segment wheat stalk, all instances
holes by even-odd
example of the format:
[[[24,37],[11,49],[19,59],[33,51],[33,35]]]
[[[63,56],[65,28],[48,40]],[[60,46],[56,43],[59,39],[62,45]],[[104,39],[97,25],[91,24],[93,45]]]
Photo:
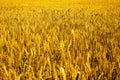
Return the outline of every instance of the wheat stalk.
[[[68,55],[71,60],[70,50],[69,52],[69,50],[72,45],[74,48],[75,38],[75,33],[73,29],[72,28],[71,33],[70,39],[67,49]]]
[[[60,69],[61,75],[62,73],[63,80],[66,80],[66,74],[63,67],[61,67]]]

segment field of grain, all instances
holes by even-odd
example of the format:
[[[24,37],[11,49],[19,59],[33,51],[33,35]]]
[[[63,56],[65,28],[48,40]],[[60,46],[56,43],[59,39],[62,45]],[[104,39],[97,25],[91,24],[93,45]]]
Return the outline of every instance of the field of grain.
[[[85,6],[73,8],[63,8],[59,9],[57,8],[47,8],[36,6],[31,7],[27,6],[0,6],[0,80],[119,80],[120,78],[120,5],[110,5],[105,7],[101,6],[89,6],[85,5]]]

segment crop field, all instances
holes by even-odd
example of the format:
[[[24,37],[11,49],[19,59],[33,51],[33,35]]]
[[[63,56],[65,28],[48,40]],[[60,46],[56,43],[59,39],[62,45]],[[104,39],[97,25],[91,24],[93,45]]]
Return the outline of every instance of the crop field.
[[[109,4],[108,6],[96,6],[98,5],[93,6],[87,5],[79,7],[56,8],[35,6],[0,6],[0,80],[120,80],[120,5],[113,5]]]

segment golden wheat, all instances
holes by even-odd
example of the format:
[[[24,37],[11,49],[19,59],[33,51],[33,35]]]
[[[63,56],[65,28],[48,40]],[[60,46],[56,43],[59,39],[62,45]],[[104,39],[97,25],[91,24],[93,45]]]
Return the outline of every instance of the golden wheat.
[[[107,7],[93,6],[76,8],[62,9],[56,9],[37,7],[28,7],[30,6],[24,7],[13,6],[9,7],[1,6],[0,9],[0,80],[93,80],[119,80],[120,78],[120,21],[120,6],[112,5],[107,8]]]

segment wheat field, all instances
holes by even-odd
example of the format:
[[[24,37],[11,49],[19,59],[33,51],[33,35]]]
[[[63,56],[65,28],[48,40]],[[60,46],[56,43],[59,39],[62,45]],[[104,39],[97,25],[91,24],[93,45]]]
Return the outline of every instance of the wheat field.
[[[82,5],[80,4],[76,7],[67,7],[58,8],[54,7],[28,6],[23,5],[19,6],[18,5],[10,6],[0,6],[0,80],[119,80],[120,78],[120,5],[115,3],[115,4],[110,3],[106,7],[104,4],[100,5],[90,5],[86,4]]]

